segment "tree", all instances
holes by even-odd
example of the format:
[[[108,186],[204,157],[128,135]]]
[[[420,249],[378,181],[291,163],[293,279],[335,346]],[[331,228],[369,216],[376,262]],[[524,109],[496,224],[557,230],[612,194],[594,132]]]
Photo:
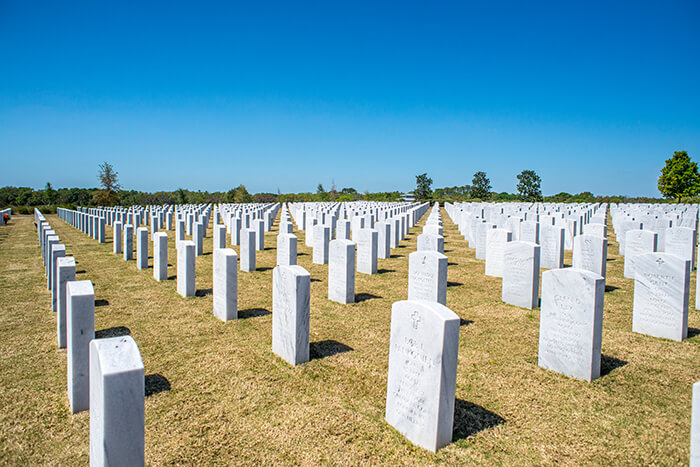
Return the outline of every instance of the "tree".
[[[237,187],[236,192],[234,198],[236,203],[253,203],[253,197],[247,190],[246,186],[242,184]]]
[[[682,197],[688,197],[696,195],[700,192],[700,176],[697,163],[691,161],[686,151],[675,151],[673,157],[667,160],[665,167],[661,169],[661,174],[658,180],[658,189],[665,198],[676,198],[677,202],[681,202]]]
[[[176,196],[177,204],[187,204],[188,202],[188,197],[186,191],[182,188],[178,188],[176,191]]]
[[[433,182],[431,178],[428,177],[427,172],[416,176],[416,188],[414,194],[417,200],[424,201],[430,200],[432,193],[431,186]]]
[[[54,190],[50,182],[47,182],[44,190],[44,194],[46,201],[47,204],[51,205],[55,203],[57,196],[56,190]]]
[[[523,170],[517,177],[518,181],[517,188],[521,200],[532,202],[542,201],[541,180],[539,176],[532,170]]]
[[[317,193],[320,194],[325,193],[325,190],[322,184],[319,184],[317,187]]]
[[[118,172],[115,171],[112,165],[105,161],[103,164],[98,165],[98,179],[102,188],[102,189],[94,192],[93,197],[96,204],[100,206],[112,206],[119,203],[119,197],[117,193],[121,188],[121,186],[118,181]]]
[[[122,188],[118,181],[118,172],[116,172],[111,164],[105,162],[99,165],[99,171],[98,178],[103,189],[108,190],[114,191],[114,192],[118,191]]]
[[[472,198],[476,198],[484,200],[491,198],[491,189],[490,180],[486,177],[486,173],[482,171],[477,171],[474,175],[472,180],[471,195]]]

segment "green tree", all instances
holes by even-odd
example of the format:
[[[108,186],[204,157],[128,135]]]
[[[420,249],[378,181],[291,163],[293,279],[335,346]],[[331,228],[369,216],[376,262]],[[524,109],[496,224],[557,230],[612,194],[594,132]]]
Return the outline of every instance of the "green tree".
[[[682,198],[697,195],[700,191],[700,176],[697,163],[691,161],[686,151],[675,151],[673,156],[667,160],[665,167],[661,169],[661,174],[658,180],[658,189],[665,198],[675,198],[679,204]]]
[[[431,187],[432,183],[433,183],[432,179],[428,177],[427,172],[416,176],[416,188],[414,194],[417,200],[422,201],[426,201],[431,199],[432,192]]]
[[[242,184],[237,187],[234,199],[236,203],[253,203],[253,197],[247,190],[246,186]]]
[[[521,200],[532,202],[542,201],[541,182],[540,177],[532,170],[523,170],[517,177],[518,181],[517,188],[518,193]]]
[[[486,200],[491,198],[491,187],[490,180],[486,177],[486,173],[482,171],[479,171],[474,174],[472,181],[471,193],[471,197]]]
[[[55,203],[57,198],[57,194],[56,190],[54,190],[50,182],[47,182],[44,191],[44,195],[46,202],[46,203],[51,205]]]
[[[176,191],[176,200],[177,204],[187,204],[188,202],[188,197],[186,191],[182,188],[178,188]]]

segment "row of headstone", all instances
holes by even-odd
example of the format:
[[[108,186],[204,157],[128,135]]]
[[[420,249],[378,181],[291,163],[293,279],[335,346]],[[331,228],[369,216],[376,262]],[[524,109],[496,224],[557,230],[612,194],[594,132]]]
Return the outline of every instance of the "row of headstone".
[[[70,412],[74,414],[89,409],[90,427],[90,464],[98,466],[113,465],[144,465],[145,413],[145,376],[143,363],[137,345],[130,336],[95,339],[95,296],[93,284],[88,280],[76,281],[75,258],[65,255],[65,246],[61,244],[41,212],[35,208],[35,217],[41,249],[52,294],[52,310],[57,313],[57,338],[59,348],[67,348],[67,390]]]

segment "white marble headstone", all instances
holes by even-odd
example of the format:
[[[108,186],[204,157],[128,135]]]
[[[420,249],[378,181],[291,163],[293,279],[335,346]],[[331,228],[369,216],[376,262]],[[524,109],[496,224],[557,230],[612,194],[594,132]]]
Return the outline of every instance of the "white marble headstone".
[[[597,379],[600,375],[603,315],[603,306],[605,282],[603,277],[589,271],[571,268],[546,271],[542,275],[542,301],[541,305],[538,362],[540,367],[561,373],[565,375],[589,381]]]
[[[395,428],[415,444],[434,452],[452,441],[460,319],[454,312],[439,303],[416,300],[394,302],[392,309],[389,361],[385,418]]]

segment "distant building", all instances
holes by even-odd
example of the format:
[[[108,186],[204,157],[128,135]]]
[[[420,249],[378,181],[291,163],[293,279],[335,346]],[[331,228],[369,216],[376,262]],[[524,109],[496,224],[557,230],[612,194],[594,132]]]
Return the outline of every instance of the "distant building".
[[[410,202],[415,202],[415,197],[413,193],[404,193],[401,198],[403,200],[401,201]]]

